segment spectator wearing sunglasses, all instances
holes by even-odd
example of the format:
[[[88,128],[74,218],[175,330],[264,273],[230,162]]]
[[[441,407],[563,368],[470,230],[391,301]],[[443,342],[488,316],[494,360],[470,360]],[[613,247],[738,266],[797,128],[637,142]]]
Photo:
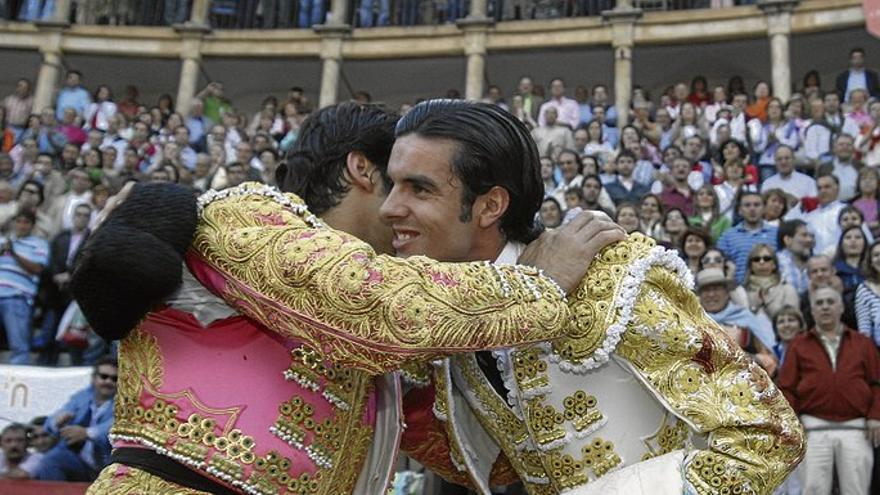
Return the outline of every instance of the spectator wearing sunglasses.
[[[59,438],[57,445],[48,452],[43,459],[37,478],[43,480],[92,482],[109,459],[111,448],[108,436],[113,419],[114,398],[117,388],[118,366],[113,358],[103,358],[95,365],[90,386],[74,394],[64,406],[47,420],[45,426],[46,431]]]
[[[765,317],[773,321],[777,313],[785,306],[798,307],[800,302],[796,289],[785,281],[781,276],[778,260],[774,250],[770,245],[763,243],[758,243],[752,249],[749,255],[749,262],[744,281],[744,286],[747,292],[749,301],[749,308],[754,314]]]

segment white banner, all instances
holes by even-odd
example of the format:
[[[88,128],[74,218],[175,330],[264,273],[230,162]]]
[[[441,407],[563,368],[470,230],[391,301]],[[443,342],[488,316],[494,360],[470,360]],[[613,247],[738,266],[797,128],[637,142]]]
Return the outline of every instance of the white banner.
[[[28,366],[0,365],[0,429],[12,422],[27,423],[35,417],[43,415],[50,415],[63,406],[74,393],[90,385],[92,371],[92,367],[77,367],[55,368]]]

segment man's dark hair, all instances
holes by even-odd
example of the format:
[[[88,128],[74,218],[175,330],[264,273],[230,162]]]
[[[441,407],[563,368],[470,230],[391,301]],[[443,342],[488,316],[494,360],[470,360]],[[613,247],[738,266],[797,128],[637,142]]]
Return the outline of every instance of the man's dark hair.
[[[476,198],[496,186],[504,188],[510,196],[509,207],[501,218],[500,229],[507,239],[527,243],[537,235],[533,220],[541,205],[545,190],[540,172],[540,156],[528,129],[509,113],[495,105],[457,100],[428,100],[415,106],[398,123],[395,132],[396,139],[412,134],[429,139],[447,139],[456,143],[456,151],[451,161],[452,171],[462,183],[462,221],[469,221],[472,206]]]
[[[865,56],[865,52],[864,48],[860,47],[855,47],[850,50],[850,58],[853,54],[858,53],[860,53]]]
[[[823,164],[819,169],[816,174],[816,181],[822,178],[829,177],[839,186],[840,184],[839,178],[833,173],[833,164]]]
[[[572,149],[567,148],[560,151],[557,157],[557,162],[561,163],[562,156],[567,154],[573,156],[575,161],[577,162],[578,168],[578,174],[581,174],[583,171],[583,165],[580,156],[578,152]]]
[[[36,215],[35,211],[29,208],[22,208],[18,210],[13,219],[16,220],[20,218],[23,218],[29,221],[32,225],[36,225]]]
[[[9,424],[3,428],[0,432],[0,438],[4,437],[8,433],[14,431],[20,431],[26,434],[28,433],[29,429],[26,425],[17,422]]]
[[[319,215],[338,205],[342,198],[349,192],[351,185],[346,176],[347,155],[351,152],[360,152],[377,167],[381,174],[386,187],[390,186],[387,176],[387,165],[394,139],[394,127],[398,119],[397,115],[375,106],[366,106],[350,102],[323,108],[308,117],[301,128],[297,142],[276,170],[276,181],[282,191],[295,193],[303,199],[313,213]]]
[[[797,219],[783,222],[779,225],[777,237],[777,251],[785,249],[784,238],[787,237],[794,237],[798,229],[802,227],[806,227],[808,225],[802,220]]]
[[[618,163],[621,157],[622,158],[627,157],[633,160],[633,162],[637,162],[638,161],[636,156],[634,152],[628,149],[622,149],[615,158],[615,163]]]
[[[96,374],[101,366],[108,366],[106,365],[112,366],[118,369],[119,365],[118,361],[113,357],[108,355],[101,358],[94,364],[93,369],[93,374]]]
[[[44,201],[44,187],[42,183],[33,179],[29,179],[24,181],[20,187],[17,194],[16,199],[20,199],[21,194],[25,187],[29,186],[29,185],[37,187],[39,197],[40,197],[39,201],[36,206],[40,206]]]
[[[74,74],[78,76],[82,79],[82,74],[79,70],[73,69],[67,71],[67,76],[72,75]]]

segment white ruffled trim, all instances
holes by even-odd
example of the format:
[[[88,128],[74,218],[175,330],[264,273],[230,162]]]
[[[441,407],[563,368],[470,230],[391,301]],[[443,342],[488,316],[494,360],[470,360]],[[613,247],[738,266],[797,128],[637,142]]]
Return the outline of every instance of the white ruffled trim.
[[[200,196],[197,201],[198,212],[201,216],[204,208],[214,201],[221,200],[233,196],[260,195],[272,199],[276,202],[289,209],[295,214],[302,217],[308,224],[314,228],[323,228],[324,224],[314,215],[310,213],[305,205],[292,202],[292,201],[275,187],[262,184],[259,185],[248,183],[237,186],[221,190],[210,190]]]
[[[575,429],[573,433],[576,438],[580,439],[584,439],[600,429],[607,423],[608,419],[603,415],[602,419],[592,424],[586,428],[579,431]]]
[[[546,444],[538,444],[539,450],[544,451],[551,451],[569,444],[572,440],[573,436],[571,432],[566,431],[565,436],[562,438],[558,439]]]
[[[574,363],[551,351],[549,358],[551,362],[556,363],[563,372],[583,374],[606,363],[610,358],[632,318],[633,309],[641,287],[650,269],[654,267],[664,267],[676,273],[681,282],[689,289],[693,289],[693,275],[678,254],[659,246],[655,246],[650,251],[648,255],[632,262],[614,301],[612,311],[617,311],[619,315],[616,322],[606,329],[606,338],[591,357],[578,363]]]
[[[549,484],[550,482],[549,478],[545,477],[537,477],[526,475],[522,477],[524,481],[528,482],[528,483],[544,485]]]

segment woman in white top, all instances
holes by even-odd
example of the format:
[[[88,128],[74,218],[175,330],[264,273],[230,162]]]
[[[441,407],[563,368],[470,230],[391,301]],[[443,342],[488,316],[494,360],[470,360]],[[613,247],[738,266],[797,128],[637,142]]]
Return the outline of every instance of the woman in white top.
[[[93,96],[94,101],[87,106],[83,116],[84,122],[83,129],[98,129],[103,131],[107,131],[111,120],[117,111],[117,106],[112,100],[112,94],[110,88],[105,85],[99,85]]]
[[[588,136],[588,141],[583,150],[583,154],[598,157],[600,161],[605,161],[610,160],[613,154],[613,148],[604,138],[602,125],[598,120],[594,119],[587,124],[586,128]]]

